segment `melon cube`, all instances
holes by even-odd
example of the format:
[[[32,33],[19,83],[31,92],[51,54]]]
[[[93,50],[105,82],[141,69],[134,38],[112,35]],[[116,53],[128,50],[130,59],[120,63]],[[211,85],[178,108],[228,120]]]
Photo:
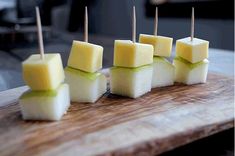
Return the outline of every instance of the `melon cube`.
[[[162,57],[154,57],[153,70],[152,84],[152,88],[159,87],[169,86],[174,84],[175,67],[169,61]]]
[[[152,74],[153,70],[152,65],[147,65],[142,67],[134,68],[112,67],[110,70],[110,89],[112,94],[115,94],[128,97],[135,98],[139,97],[150,91],[151,91]]]
[[[192,42],[190,37],[188,37],[186,38],[180,39],[176,41],[176,55],[192,63],[196,63],[202,61],[207,58],[208,58],[208,53],[209,43],[208,41],[196,38],[192,39],[194,40]]]
[[[88,72],[95,72],[101,69],[102,67],[103,49],[103,47],[101,46],[85,42],[79,41],[73,41],[73,42],[70,54],[68,61],[68,66],[73,68]]]
[[[44,59],[41,59],[39,54],[35,54],[33,55],[32,55],[26,60],[22,63],[23,73],[23,78],[26,84],[33,90],[52,90],[57,88],[64,80],[64,72],[61,58],[60,54],[46,54],[44,55]]]
[[[70,86],[70,93],[71,101],[76,102],[84,102],[93,103],[95,102],[106,92],[107,88],[107,80],[105,76],[101,73],[98,72],[94,73],[90,73],[68,67],[66,67],[65,70],[65,76],[66,74],[65,82],[69,84]]]
[[[172,46],[173,38],[162,36],[156,36],[152,35],[140,34],[139,38],[139,42],[141,43],[148,44],[152,45],[154,48],[154,55],[156,56],[169,57],[171,56]]]
[[[66,84],[61,84],[58,88],[54,90],[42,91],[35,91],[29,90],[22,94],[21,98],[20,96],[19,102],[21,109],[23,119],[28,120],[49,120],[53,121],[60,120],[62,116],[66,113],[70,105],[69,88],[70,87]]]
[[[114,47],[114,66],[125,67],[139,67],[145,65],[151,64],[153,61],[153,49],[152,45],[137,43],[133,43],[132,41],[128,40],[115,40]]]
[[[202,61],[194,64],[187,61],[182,58],[178,57],[176,57],[173,62],[173,63],[175,66],[175,82],[178,82],[183,83],[188,85],[201,83],[205,83],[207,78],[208,68],[209,61],[206,59],[205,59]]]

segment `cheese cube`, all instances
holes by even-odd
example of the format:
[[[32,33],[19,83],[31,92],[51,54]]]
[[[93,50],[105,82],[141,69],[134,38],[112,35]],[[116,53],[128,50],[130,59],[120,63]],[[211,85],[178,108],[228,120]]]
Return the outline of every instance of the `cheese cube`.
[[[154,57],[153,70],[152,84],[152,88],[159,87],[169,86],[174,84],[175,67],[169,61],[162,57]]]
[[[58,88],[54,90],[44,91],[35,91],[29,90],[27,91],[20,97],[19,102],[21,109],[23,119],[28,120],[52,120],[52,121],[56,120],[60,120],[62,116],[66,113],[70,105],[69,88],[70,87],[66,84],[61,84]]]
[[[26,84],[33,90],[52,90],[57,88],[64,80],[64,72],[61,58],[60,54],[46,54],[44,55],[44,59],[41,59],[39,54],[35,54],[33,55],[32,55],[26,60],[22,63],[23,73],[23,78]]]
[[[176,55],[192,63],[196,63],[202,61],[207,58],[208,58],[208,53],[209,43],[208,41],[196,38],[192,39],[194,40],[192,42],[190,37],[188,37],[176,41]]]
[[[105,76],[101,73],[98,72],[94,73],[90,73],[68,67],[66,67],[65,70],[65,76],[66,74],[65,82],[69,84],[70,86],[70,93],[71,101],[76,102],[84,102],[93,103],[95,102],[106,92],[107,88],[107,80]]]
[[[205,83],[207,78],[208,68],[209,61],[206,59],[203,60],[203,61],[196,63],[193,64],[182,58],[178,57],[176,57],[173,62],[173,63],[175,66],[175,82],[178,82],[183,83],[188,85],[201,83]]]
[[[114,47],[114,66],[125,67],[139,67],[145,65],[151,64],[153,61],[153,49],[152,45],[143,44],[139,43],[133,43],[132,41],[128,40],[115,40]]]
[[[152,65],[148,65],[137,68],[128,68],[118,67],[114,67],[110,69],[110,90],[112,94],[115,94],[128,97],[135,98],[139,97],[150,91],[151,91],[152,74],[153,70]]]
[[[68,66],[73,68],[88,72],[95,72],[101,69],[102,67],[103,49],[103,47],[101,46],[85,42],[79,41],[73,41],[73,42],[70,54],[68,61]]]
[[[144,34],[140,34],[139,38],[139,42],[141,43],[153,45],[154,49],[154,56],[158,56],[169,57],[171,56],[172,46],[173,38],[161,36],[148,35]]]

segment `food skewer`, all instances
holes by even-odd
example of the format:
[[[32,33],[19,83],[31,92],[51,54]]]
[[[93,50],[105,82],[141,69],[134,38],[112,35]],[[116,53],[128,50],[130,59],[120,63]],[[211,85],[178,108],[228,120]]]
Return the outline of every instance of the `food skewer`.
[[[33,54],[22,63],[23,78],[25,82],[30,88],[30,89],[22,94],[19,99],[19,102],[23,119],[26,120],[45,120],[56,121],[61,119],[63,115],[67,110],[70,105],[69,88],[67,84],[63,83],[65,78],[64,73],[61,57],[59,53],[50,53],[44,54],[44,49],[41,22],[39,8],[35,6],[37,24],[38,40],[40,54]]]
[[[154,26],[153,35],[144,34],[140,34],[139,38],[139,42],[141,43],[148,44],[152,45],[154,47],[153,66],[152,89],[153,88],[160,87],[169,86],[174,84],[174,66],[165,58],[171,56],[171,53],[173,38],[168,37],[164,36],[159,36],[158,33],[158,7],[156,7],[155,12]]]
[[[110,93],[135,98],[139,97],[150,91],[151,91],[152,70],[153,56],[153,46],[136,42],[136,15],[135,6],[133,6],[132,11],[132,25],[132,40],[115,40],[114,45],[114,59],[113,63],[114,67],[110,69]],[[123,81],[123,77],[125,77],[127,81]]]
[[[81,102],[94,103],[106,92],[107,88],[107,80],[105,76],[101,73],[99,71],[102,67],[103,51],[103,47],[99,45],[93,44],[88,42],[88,9],[85,5],[84,18],[84,41],[79,41],[73,40],[72,46],[69,57],[67,66],[65,69],[65,76],[66,74],[65,82],[69,83],[70,89],[70,93],[71,101],[76,102]]]
[[[201,83],[206,83],[207,78],[208,68],[209,61],[207,60],[208,56],[209,42],[205,40],[204,40],[194,37],[194,30],[195,24],[194,26],[195,20],[194,11],[194,7],[192,7],[191,22],[191,36],[189,37],[183,38],[176,41],[176,57],[173,62],[175,66],[176,70],[175,71],[175,82],[183,83],[189,85]]]

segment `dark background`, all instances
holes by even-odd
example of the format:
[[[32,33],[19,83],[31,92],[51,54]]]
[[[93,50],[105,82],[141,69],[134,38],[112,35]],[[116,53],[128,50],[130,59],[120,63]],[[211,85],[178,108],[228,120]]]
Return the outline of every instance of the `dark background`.
[[[140,33],[146,33],[151,34],[153,31],[153,22],[155,6],[158,6],[159,10],[159,35],[163,35],[173,37],[174,40],[188,36],[190,33],[190,25],[191,7],[195,6],[195,15],[196,19],[195,24],[195,36],[199,38],[205,39],[210,41],[210,47],[216,48],[234,50],[234,21],[234,0],[200,0],[196,1],[192,0],[160,0],[161,2],[159,5],[158,0],[81,0],[0,0],[0,7],[2,2],[15,3],[14,7],[0,9],[0,26],[14,27],[18,26],[33,25],[35,22],[35,12],[34,8],[37,4],[41,9],[42,21],[43,25],[65,32],[79,32],[83,31],[84,6],[87,5],[89,9],[89,33],[104,36],[110,36],[113,38],[130,38],[131,32],[131,10],[133,5],[136,5],[137,17],[137,35]]]

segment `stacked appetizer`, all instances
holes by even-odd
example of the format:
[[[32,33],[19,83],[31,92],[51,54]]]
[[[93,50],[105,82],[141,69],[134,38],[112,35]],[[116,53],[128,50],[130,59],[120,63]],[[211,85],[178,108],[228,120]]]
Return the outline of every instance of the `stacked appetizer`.
[[[176,57],[173,62],[175,66],[175,81],[189,85],[191,84],[204,83],[206,82],[207,75],[208,71],[208,67],[209,61],[207,60],[208,56],[208,54],[209,42],[205,40],[194,38],[194,7],[192,10],[192,20],[191,37],[180,39],[176,41]]]
[[[20,98],[19,102],[21,109],[23,119],[32,120],[60,120],[63,115],[67,110],[70,105],[69,89],[68,85],[63,83],[65,77],[60,54],[44,54],[42,39],[40,19],[39,12],[38,8],[36,8],[37,17],[37,21],[39,29],[40,54],[36,54],[32,55],[22,63],[23,73],[23,78],[25,82],[30,88],[29,90],[24,93]]]
[[[153,56],[153,46],[148,44],[136,43],[135,41],[136,29],[135,22],[136,24],[135,15],[135,7],[133,7],[133,32],[132,37],[133,37],[132,41],[128,40],[115,40],[114,47],[114,66],[110,70],[110,89],[111,93],[115,94],[129,97],[134,98],[138,97],[150,91],[151,91],[152,70]]]
[[[158,10],[156,7],[155,24],[154,35],[152,35],[140,34],[139,38],[139,42],[141,43],[148,44],[152,45],[154,49],[153,68],[152,87],[153,88],[158,87],[162,87],[172,85],[174,84],[174,76],[175,68],[166,58],[171,56],[171,54],[173,38],[162,36],[157,35],[158,15]]]
[[[68,61],[68,65],[65,69],[65,76],[66,74],[65,82],[69,84],[70,88],[70,93],[71,101],[76,102],[88,102],[93,103],[99,99],[106,91],[107,83],[106,77],[102,73],[98,72],[102,67],[103,49],[103,47],[95,44],[88,43],[88,23],[87,8],[85,8],[85,25],[84,42],[82,41],[73,41],[73,42],[70,54]]]

